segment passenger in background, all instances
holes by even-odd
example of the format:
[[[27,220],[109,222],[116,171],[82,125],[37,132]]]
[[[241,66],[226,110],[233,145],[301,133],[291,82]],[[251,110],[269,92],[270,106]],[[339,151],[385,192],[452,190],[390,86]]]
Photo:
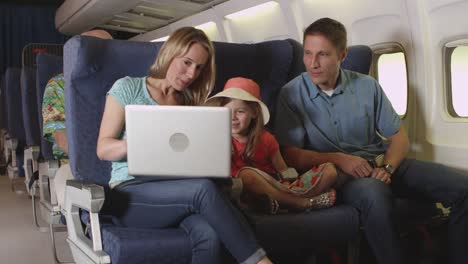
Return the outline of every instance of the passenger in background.
[[[191,238],[193,250],[192,263],[222,263],[220,240],[239,263],[271,263],[265,252],[258,244],[248,225],[228,200],[220,192],[210,179],[194,179],[162,180],[156,177],[147,177],[141,178],[129,176],[126,159],[127,151],[124,106],[131,104],[154,105],[199,105],[204,103],[214,84],[215,73],[214,50],[211,42],[203,31],[190,27],[183,27],[174,32],[162,47],[147,76],[138,78],[128,77],[117,80],[108,93],[98,139],[97,154],[100,159],[113,161],[110,186],[113,190],[110,196],[111,202],[115,207],[112,211],[124,226],[161,228],[177,226],[181,226]],[[200,217],[186,218],[194,214]]]
[[[278,143],[272,134],[265,130],[264,126],[268,123],[270,116],[267,106],[260,100],[260,88],[256,82],[246,78],[238,77],[227,80],[224,90],[207,100],[207,105],[222,106],[230,108],[232,112],[232,146],[233,150],[232,157],[231,173],[233,177],[242,179],[244,190],[241,197],[241,201],[246,203],[248,208],[258,211],[273,214],[277,213],[280,205],[284,208],[291,208],[295,210],[318,209],[329,207],[335,203],[335,190],[331,189],[336,179],[336,170],[332,163],[326,163],[308,170],[306,173],[297,178],[297,173],[293,168],[288,168],[280,152]],[[296,174],[291,177],[294,181],[288,181],[288,173]]]
[[[276,135],[284,150],[285,159],[292,166],[303,169],[326,162],[332,162],[343,172],[351,176],[342,188],[344,202],[352,205],[359,210],[364,233],[379,263],[405,263],[405,258],[399,243],[392,212],[392,200],[395,196],[435,202],[439,201],[452,208],[448,225],[449,263],[468,263],[468,252],[466,248],[468,241],[468,175],[439,164],[406,158],[409,147],[409,140],[397,114],[377,81],[366,75],[340,69],[340,63],[345,59],[347,51],[347,33],[345,28],[340,22],[327,18],[322,18],[311,24],[304,32],[304,61],[307,71],[286,84],[280,92],[277,110]],[[366,159],[373,159],[383,154],[383,164],[373,168]]]
[[[54,182],[59,205],[63,205],[66,180],[70,179],[71,173],[65,173],[70,170],[68,163],[68,145],[65,124],[65,100],[64,90],[65,86],[63,72],[49,79],[44,92],[42,108],[43,124],[43,138],[53,143],[52,149],[55,159],[59,161],[60,168],[54,178]],[[80,34],[83,36],[88,36],[106,39],[112,39],[112,37],[107,31],[101,30],[92,30]]]

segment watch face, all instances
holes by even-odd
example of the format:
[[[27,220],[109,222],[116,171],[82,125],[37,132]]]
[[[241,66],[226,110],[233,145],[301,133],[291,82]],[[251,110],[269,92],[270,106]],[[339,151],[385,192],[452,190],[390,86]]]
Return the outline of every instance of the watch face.
[[[388,173],[393,174],[394,170],[392,166],[390,164],[386,164],[384,167],[384,168]]]

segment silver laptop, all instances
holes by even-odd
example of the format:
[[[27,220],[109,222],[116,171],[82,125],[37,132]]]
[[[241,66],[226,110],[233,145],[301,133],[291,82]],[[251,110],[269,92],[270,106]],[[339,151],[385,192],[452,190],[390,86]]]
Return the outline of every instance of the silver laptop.
[[[129,105],[125,107],[127,140],[127,157],[129,174],[141,176],[194,177],[230,177],[231,159],[231,114],[228,108],[222,107],[163,106],[135,105]]]

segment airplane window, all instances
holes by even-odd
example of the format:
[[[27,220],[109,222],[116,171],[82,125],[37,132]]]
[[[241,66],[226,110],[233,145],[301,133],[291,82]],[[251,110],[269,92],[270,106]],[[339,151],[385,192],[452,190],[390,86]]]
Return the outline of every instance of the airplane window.
[[[273,7],[278,6],[278,2],[270,1],[265,3],[249,8],[230,14],[226,15],[225,17],[229,19],[237,19],[239,18],[253,16],[258,15],[258,13],[266,11],[266,9],[269,9]]]
[[[378,58],[377,68],[378,72],[378,80],[390,101],[395,110],[400,116],[405,116],[407,109],[407,99],[408,95],[407,82],[407,71],[406,67],[405,56],[403,52],[393,52],[395,53],[381,54]]]
[[[170,36],[166,36],[159,38],[158,38],[150,41],[153,42],[159,42],[166,41],[169,37]]]
[[[274,36],[283,35],[289,35],[288,23],[285,14],[278,3],[274,1],[269,1],[262,4],[232,13],[224,16],[224,23],[227,34],[227,38],[229,42],[243,43],[251,41],[255,43],[263,41]]]
[[[468,98],[468,89],[466,89],[466,85],[468,82],[468,46],[457,46],[453,51],[451,57],[450,70],[451,78],[451,82],[450,86],[451,88],[451,96],[453,111],[456,116],[461,117],[468,117],[468,105],[466,102],[466,98]]]
[[[216,23],[212,21],[196,26],[195,27],[205,32],[208,37],[213,41],[219,41],[221,40],[220,37]]]

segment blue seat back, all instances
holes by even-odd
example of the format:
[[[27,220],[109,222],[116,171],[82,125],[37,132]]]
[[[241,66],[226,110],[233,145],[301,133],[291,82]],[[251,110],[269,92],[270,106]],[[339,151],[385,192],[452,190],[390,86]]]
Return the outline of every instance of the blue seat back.
[[[145,76],[163,43],[139,42],[112,40],[105,40],[81,36],[76,36],[67,41],[64,47],[64,59],[66,128],[68,140],[70,166],[75,179],[88,181],[107,186],[110,176],[111,162],[99,160],[96,154],[96,146],[99,128],[105,103],[106,94],[116,80],[125,76]]]
[[[17,167],[19,171],[18,176],[24,176],[23,164],[23,160],[25,140],[25,134],[23,122],[21,94],[20,81],[21,70],[18,68],[8,68],[5,75],[6,83],[6,95],[8,123],[8,132],[11,138],[16,138],[18,141],[17,150],[16,148]]]
[[[21,70],[18,68],[8,68],[5,75],[6,81],[6,96],[7,106],[8,124],[9,132],[10,136],[16,138],[20,141],[25,141],[25,137],[23,121],[22,114],[22,104],[21,95],[20,80]]]
[[[64,62],[66,107],[66,124],[69,143],[69,154],[71,168],[75,178],[89,181],[104,185],[108,183],[110,176],[110,162],[100,161],[96,155],[96,145],[98,133],[104,107],[106,93],[116,80],[125,76],[144,76],[153,62],[162,43],[153,43],[95,39],[81,36],[76,36],[68,41],[64,48]],[[286,41],[270,41],[256,44],[214,43],[216,55],[217,72],[216,83],[214,92],[221,90],[227,78],[242,76],[254,79],[262,86],[262,96],[267,104],[273,109],[276,100],[275,95],[288,80],[292,55],[291,45]]]
[[[216,54],[216,67],[217,75],[216,82],[212,95],[222,90],[227,80],[234,77],[245,77],[255,80],[259,85],[261,89],[261,97],[264,103],[268,106],[271,116],[268,126],[273,126],[276,98],[282,86],[290,80],[289,72],[290,72],[293,59],[292,54],[292,46],[286,41],[268,41],[255,44],[243,44],[214,42]]]
[[[26,146],[38,146],[40,143],[40,131],[39,124],[37,118],[36,86],[36,69],[32,67],[28,66],[24,66],[21,70],[21,82],[20,80],[21,87],[22,107],[23,119],[23,123],[25,131]]]
[[[41,53],[37,55],[36,60],[37,69],[36,70],[36,94],[37,118],[39,126],[40,136],[40,144],[41,154],[46,160],[50,160],[54,159],[51,142],[48,141],[43,138],[43,122],[42,109],[43,97],[46,86],[49,80],[53,77],[63,72],[63,60],[61,56],[54,55],[46,53]]]
[[[2,75],[1,77],[0,88],[0,105],[1,103],[0,110],[1,121],[0,124],[0,128],[4,128],[7,130],[8,130],[7,121],[7,115],[6,110],[7,112],[6,103],[6,94],[5,96],[6,90],[6,82],[5,75]]]
[[[354,45],[348,47],[348,53],[345,59],[341,64],[341,68],[358,72],[364,74],[368,74],[372,63],[372,51],[370,47],[365,45]],[[291,70],[290,75],[292,78],[306,71],[305,67],[303,63],[303,46],[297,41],[293,39],[287,39],[293,47],[294,53],[294,58],[295,62],[293,64],[294,66]]]

